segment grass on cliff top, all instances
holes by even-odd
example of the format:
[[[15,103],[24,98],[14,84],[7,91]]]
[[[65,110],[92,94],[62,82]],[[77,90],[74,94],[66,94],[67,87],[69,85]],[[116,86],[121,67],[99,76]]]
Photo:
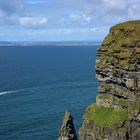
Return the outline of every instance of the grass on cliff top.
[[[138,21],[130,21],[118,24],[112,27],[111,26],[110,32],[106,37],[102,44],[103,45],[99,48],[101,49],[105,49],[107,54],[109,51],[111,54],[111,50],[113,52],[115,50],[121,50],[119,51],[126,49],[127,51],[127,46],[135,46],[135,42],[136,43],[140,41],[140,20],[136,20]],[[126,47],[125,49],[124,47],[125,47]]]
[[[129,29],[138,28],[139,30],[140,26],[140,20],[135,20],[133,21],[129,21],[122,23],[116,25],[111,28],[112,29],[117,30],[119,28]]]
[[[96,124],[104,127],[112,127],[123,122],[124,121],[128,119],[128,113],[122,110],[115,110],[111,108],[99,107],[95,104],[91,105],[90,105],[87,110],[85,114],[85,119],[92,121]]]

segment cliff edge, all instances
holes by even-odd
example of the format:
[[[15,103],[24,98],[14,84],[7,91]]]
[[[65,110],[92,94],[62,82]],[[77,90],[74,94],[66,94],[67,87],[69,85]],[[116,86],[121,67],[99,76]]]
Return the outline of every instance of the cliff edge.
[[[99,82],[98,93],[99,93],[96,98],[96,103],[89,106],[85,112],[84,117],[83,125],[80,129],[80,140],[140,140],[140,20],[136,21],[130,21],[116,25],[111,28],[109,33],[104,40],[98,51],[96,63],[96,76]]]

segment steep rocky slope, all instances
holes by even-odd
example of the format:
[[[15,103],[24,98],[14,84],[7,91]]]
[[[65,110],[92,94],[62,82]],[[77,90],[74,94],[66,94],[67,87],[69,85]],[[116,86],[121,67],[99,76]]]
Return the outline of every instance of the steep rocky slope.
[[[58,140],[77,140],[77,137],[73,122],[73,118],[70,113],[71,112],[66,111],[64,119],[59,133],[59,137]]]
[[[123,23],[116,25],[111,28],[109,33],[104,40],[98,51],[96,63],[96,76],[99,82],[98,93],[99,93],[96,99],[96,103],[89,106],[86,111],[84,117],[84,121],[82,126],[80,130],[80,140],[140,140],[140,20],[137,21],[131,21]]]

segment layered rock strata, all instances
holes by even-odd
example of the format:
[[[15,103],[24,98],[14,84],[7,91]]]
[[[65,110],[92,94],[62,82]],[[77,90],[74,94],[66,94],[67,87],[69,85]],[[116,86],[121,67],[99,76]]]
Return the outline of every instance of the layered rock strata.
[[[58,140],[77,140],[77,137],[73,122],[73,118],[70,113],[71,112],[66,111],[65,116],[63,121],[62,126],[59,133],[59,137]]]
[[[80,140],[140,140],[140,20],[137,21],[131,21],[123,23],[116,25],[111,28],[109,33],[104,40],[102,44],[98,50],[98,53],[96,63],[96,76],[99,82],[98,93],[99,93],[96,99],[96,103],[89,106],[86,111],[84,117],[84,121],[82,126],[80,130]]]

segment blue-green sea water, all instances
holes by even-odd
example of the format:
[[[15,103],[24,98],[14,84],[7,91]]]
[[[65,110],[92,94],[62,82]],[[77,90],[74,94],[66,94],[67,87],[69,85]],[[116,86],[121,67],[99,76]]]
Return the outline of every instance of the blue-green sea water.
[[[6,47],[2,46],[4,47],[0,47],[0,140],[56,140],[58,135],[59,130],[61,126],[64,115],[66,109],[70,110],[73,116],[77,132],[82,123],[83,114],[87,106],[95,101],[97,90],[98,83],[95,77],[95,70],[96,50],[98,46],[66,46],[26,47]]]

